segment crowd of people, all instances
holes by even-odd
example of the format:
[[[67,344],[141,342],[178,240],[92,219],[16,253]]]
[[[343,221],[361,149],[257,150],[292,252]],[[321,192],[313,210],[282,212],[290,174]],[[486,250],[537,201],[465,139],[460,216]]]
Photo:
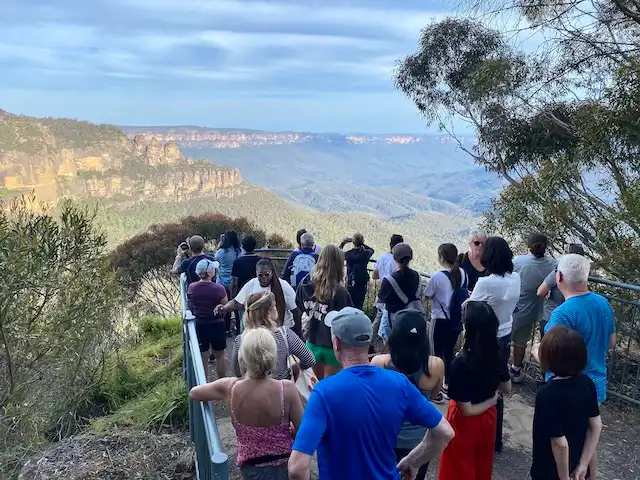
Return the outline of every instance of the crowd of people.
[[[537,387],[533,425],[533,459],[529,475],[534,480],[579,480],[596,478],[596,450],[602,426],[599,410],[607,391],[606,355],[616,342],[614,315],[608,300],[588,289],[590,262],[580,245],[570,244],[558,261],[550,256],[546,237],[538,232],[528,237],[528,253],[515,256],[505,238],[474,232],[467,251],[461,254],[454,244],[441,244],[437,252],[441,268],[426,281],[411,266],[413,251],[400,234],[391,236],[389,250],[377,259],[370,279],[369,265],[374,252],[358,233],[336,245],[317,246],[311,233],[301,229],[296,236],[297,248],[289,255],[280,277],[271,260],[256,255],[256,239],[229,231],[222,236],[214,254],[204,253],[205,240],[196,234],[178,247],[173,272],[186,274],[188,305],[194,315],[203,363],[215,362],[217,379],[193,388],[189,395],[197,401],[226,400],[237,436],[239,465],[244,479],[309,479],[311,457],[317,453],[320,479],[356,478],[369,479],[425,478],[431,460],[439,458],[438,480],[490,480],[495,456],[502,451],[504,402],[514,384],[525,381],[524,362],[527,345],[545,373],[545,382]],[[380,282],[373,319],[362,312],[371,280]],[[306,396],[296,385],[302,372],[312,369],[317,382]],[[236,320],[231,360],[234,377],[226,377],[225,352],[228,335],[233,335],[232,314]],[[535,326],[539,326],[541,343],[532,344]],[[435,405],[447,403],[446,416]]]

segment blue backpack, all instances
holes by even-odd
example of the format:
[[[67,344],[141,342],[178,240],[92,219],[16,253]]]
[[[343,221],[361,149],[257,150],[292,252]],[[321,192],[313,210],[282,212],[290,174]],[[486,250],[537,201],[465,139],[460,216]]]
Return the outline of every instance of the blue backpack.
[[[292,262],[291,275],[291,286],[295,288],[308,275],[312,272],[316,264],[316,260],[313,254],[309,253],[302,253],[301,250]]]
[[[444,269],[443,272],[451,283],[454,289],[449,305],[449,315],[446,314],[446,311],[443,307],[446,319],[450,322],[452,326],[462,328],[462,304],[469,298],[468,283],[468,278],[464,271],[461,268],[461,274],[463,277],[462,284],[456,289],[450,272]]]

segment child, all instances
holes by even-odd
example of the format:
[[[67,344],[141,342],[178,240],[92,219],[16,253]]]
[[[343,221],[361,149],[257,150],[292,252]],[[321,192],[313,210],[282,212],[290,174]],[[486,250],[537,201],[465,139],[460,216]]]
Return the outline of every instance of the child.
[[[497,336],[499,321],[491,306],[487,302],[469,301],[466,306],[464,314],[465,336],[463,351],[452,361],[449,373],[449,385],[448,394],[450,402],[446,417],[455,431],[455,437],[449,444],[441,456],[439,468],[438,480],[491,480],[492,475],[497,419],[497,406],[498,392],[509,393],[512,387],[506,363],[501,357]]]
[[[602,428],[595,385],[589,377],[581,373],[587,362],[587,352],[585,344],[579,333],[562,326],[556,326],[547,332],[543,338],[539,348],[538,355],[543,371],[552,373],[550,379],[539,389],[536,397],[533,427],[533,459],[530,473],[533,480],[583,480],[591,476],[595,477],[595,471],[589,471],[589,464],[595,453]]]

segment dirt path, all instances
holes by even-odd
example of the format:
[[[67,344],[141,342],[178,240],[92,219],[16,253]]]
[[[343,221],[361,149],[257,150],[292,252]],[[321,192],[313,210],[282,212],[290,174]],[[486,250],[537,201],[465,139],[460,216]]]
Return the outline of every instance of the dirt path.
[[[602,480],[640,480],[640,412],[609,403],[602,408],[604,427],[598,450],[599,473],[598,478]],[[531,435],[535,395],[535,383],[514,386],[514,392],[505,400],[504,441],[504,451],[495,457],[493,480],[528,480],[531,457]],[[215,409],[218,428],[225,451],[229,456],[230,478],[235,480],[242,478],[235,464],[235,453],[236,449],[235,436],[225,404],[219,403]],[[437,478],[437,462],[432,465],[426,479],[434,480]],[[312,478],[317,479],[317,466],[313,464]],[[231,342],[229,342],[228,357],[231,351]],[[440,410],[445,413],[446,407],[442,406]]]

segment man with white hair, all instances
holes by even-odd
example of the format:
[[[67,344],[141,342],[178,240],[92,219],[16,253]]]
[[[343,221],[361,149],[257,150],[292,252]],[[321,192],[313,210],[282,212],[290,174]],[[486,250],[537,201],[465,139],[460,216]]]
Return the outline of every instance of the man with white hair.
[[[616,340],[615,325],[612,307],[604,296],[588,291],[588,279],[590,268],[590,261],[586,257],[576,254],[568,254],[561,257],[557,267],[556,276],[556,282],[565,299],[564,303],[554,309],[544,331],[546,333],[557,325],[561,325],[576,331],[581,335],[587,347],[588,357],[584,373],[592,379],[596,387],[599,404],[606,400],[607,380],[607,374],[606,355],[608,350],[615,347]]]
[[[417,468],[439,455],[454,436],[454,431],[448,422],[405,376],[395,371],[382,369],[369,363],[368,352],[373,333],[371,321],[362,311],[349,306],[326,315],[325,324],[331,327],[333,349],[343,368],[340,372],[319,382],[312,391],[302,422],[295,439],[289,462],[289,479],[310,479],[310,460],[317,448],[320,479],[387,479],[414,478]],[[429,429],[420,444],[397,464],[395,450],[398,434],[404,421]]]
[[[281,278],[290,283],[294,289],[301,283],[304,278],[312,272],[318,260],[318,255],[315,251],[315,241],[313,235],[308,232],[304,232],[300,237],[300,248],[293,251],[290,255],[285,264]]]

